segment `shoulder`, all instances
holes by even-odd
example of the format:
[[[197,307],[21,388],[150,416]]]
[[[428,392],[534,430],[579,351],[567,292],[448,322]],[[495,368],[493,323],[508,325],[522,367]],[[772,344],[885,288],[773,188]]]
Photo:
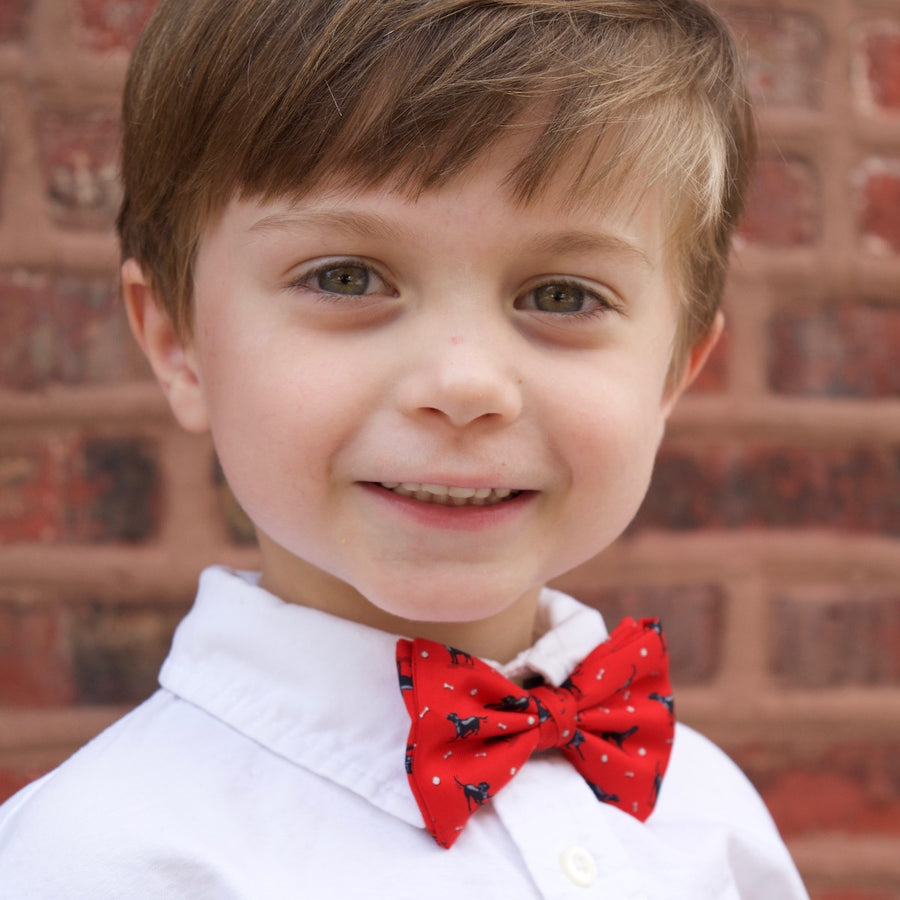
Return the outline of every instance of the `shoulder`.
[[[678,724],[671,757],[655,811],[649,822],[654,831],[681,845],[683,855],[710,854],[726,865],[742,897],[770,900],[797,900],[807,895],[790,855],[762,799],[747,777],[721,749],[690,727]]]
[[[172,865],[183,868],[184,861],[176,861],[171,849],[178,845],[183,809],[179,809],[178,796],[190,779],[202,777],[200,762],[207,724],[196,718],[184,717],[186,705],[178,703],[162,691],[101,734],[58,768],[11,798],[0,811],[0,900],[28,897],[37,900],[61,897],[97,900],[123,896],[170,897]],[[193,754],[183,753],[192,739],[201,742]],[[181,870],[178,878],[189,883],[194,874]]]
[[[748,816],[754,824],[767,830],[774,829],[774,825],[760,797],[744,773],[717,745],[690,727],[679,723],[676,727],[675,739],[660,801],[662,807],[688,811],[701,815],[731,819]]]

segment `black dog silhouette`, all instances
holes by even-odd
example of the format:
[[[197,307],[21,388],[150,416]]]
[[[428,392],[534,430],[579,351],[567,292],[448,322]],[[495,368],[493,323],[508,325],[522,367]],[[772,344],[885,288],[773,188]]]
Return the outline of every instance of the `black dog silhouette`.
[[[468,666],[473,666],[473,660],[471,654],[465,652],[449,646],[445,647],[450,655],[451,664],[455,666],[460,664]],[[459,663],[461,659],[463,663]]]
[[[487,720],[487,717],[476,716],[472,716],[462,719],[455,713],[451,712],[445,717],[453,723],[456,731],[456,737],[452,740],[464,739],[478,733],[480,729],[480,723]]]
[[[467,807],[470,812],[472,811],[472,803],[476,803],[476,808],[480,807],[493,796],[489,793],[490,785],[486,782],[481,782],[477,785],[469,784],[465,784],[454,776],[454,780],[462,789],[467,801]]]
[[[485,705],[485,708],[495,710],[506,712],[523,712],[527,711],[531,698],[527,695],[519,697],[512,695],[507,695],[498,702]]]

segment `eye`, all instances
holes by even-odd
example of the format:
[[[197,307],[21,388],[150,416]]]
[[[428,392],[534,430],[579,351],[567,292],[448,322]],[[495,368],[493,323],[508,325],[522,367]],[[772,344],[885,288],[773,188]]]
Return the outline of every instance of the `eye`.
[[[580,283],[567,281],[559,281],[542,284],[526,292],[517,299],[515,308],[546,313],[566,315],[588,315],[600,313],[614,308],[613,302],[596,291],[590,289]]]
[[[320,294],[349,297],[359,297],[377,293],[390,293],[390,288],[369,263],[351,259],[329,261],[301,272],[291,283],[290,287],[303,288]]]
[[[368,292],[370,281],[370,272],[368,268],[360,264],[348,262],[343,262],[318,269],[314,276],[317,289],[327,292],[348,295],[362,295]]]

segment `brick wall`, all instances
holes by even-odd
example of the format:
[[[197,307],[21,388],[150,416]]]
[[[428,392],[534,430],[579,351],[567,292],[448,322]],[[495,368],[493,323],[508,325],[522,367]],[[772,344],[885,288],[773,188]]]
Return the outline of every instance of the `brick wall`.
[[[729,333],[707,372],[672,421],[650,496],[632,529],[603,558],[566,577],[562,585],[602,608],[611,620],[634,610],[664,615],[673,649],[681,715],[727,748],[756,782],[774,813],[817,900],[900,899],[900,404],[900,3],[894,0],[757,0],[718,4],[734,23],[746,52],[762,130],[762,157],[728,292]],[[198,568],[215,560],[253,567],[253,540],[214,466],[210,443],[178,432],[129,337],[114,288],[117,252],[111,226],[118,197],[116,179],[117,105],[127,54],[154,0],[0,0],[0,797],[59,762],[151,690],[173,628],[191,600]]]

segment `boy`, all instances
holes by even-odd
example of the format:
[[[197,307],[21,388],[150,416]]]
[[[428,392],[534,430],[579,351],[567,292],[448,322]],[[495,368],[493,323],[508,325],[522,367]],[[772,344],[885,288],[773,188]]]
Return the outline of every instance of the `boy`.
[[[258,575],[213,569],[203,574],[195,607],[179,628],[156,695],[53,773],[12,799],[0,815],[0,895],[11,898],[451,897],[786,898],[806,895],[759,797],[720,753],[686,727],[674,732],[663,636],[656,621],[625,622],[609,640],[600,615],[544,585],[603,549],[625,529],[643,497],[668,414],[715,344],[722,324],[717,305],[752,148],[750,117],[732,46],[715,16],[693,0],[162,0],[133,59],[124,106],[123,290],[130,320],[180,424],[195,432],[210,431],[229,484],[257,528],[263,569]]]

